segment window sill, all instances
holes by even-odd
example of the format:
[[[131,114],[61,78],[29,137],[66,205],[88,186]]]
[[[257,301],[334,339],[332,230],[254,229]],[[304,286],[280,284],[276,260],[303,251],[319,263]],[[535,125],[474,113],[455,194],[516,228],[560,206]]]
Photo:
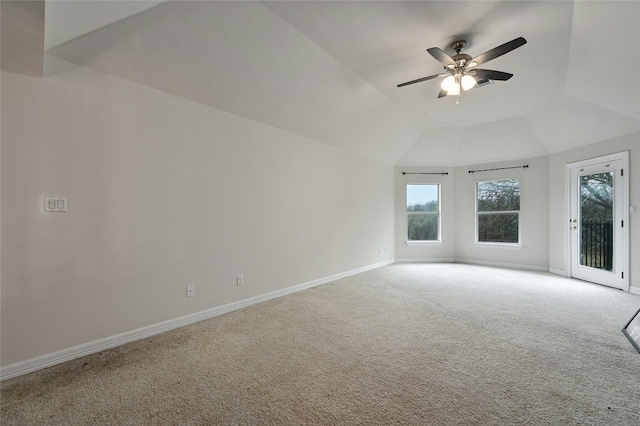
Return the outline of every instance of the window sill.
[[[508,243],[488,243],[476,242],[475,245],[478,248],[503,249],[506,250],[522,250],[522,244]]]
[[[405,241],[406,245],[410,247],[414,247],[433,246],[441,246],[443,242],[439,241]]]

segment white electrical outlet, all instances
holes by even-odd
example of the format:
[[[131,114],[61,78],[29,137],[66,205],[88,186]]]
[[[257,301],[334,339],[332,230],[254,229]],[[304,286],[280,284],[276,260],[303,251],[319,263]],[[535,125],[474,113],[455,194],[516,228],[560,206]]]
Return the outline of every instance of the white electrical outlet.
[[[44,202],[44,212],[67,212],[68,208],[68,201],[67,197],[45,197]]]
[[[237,278],[237,283],[236,281],[237,286],[242,286],[244,284],[244,280],[243,275],[238,275]]]
[[[187,285],[186,288],[186,297],[190,297],[194,296],[195,292],[195,285]]]

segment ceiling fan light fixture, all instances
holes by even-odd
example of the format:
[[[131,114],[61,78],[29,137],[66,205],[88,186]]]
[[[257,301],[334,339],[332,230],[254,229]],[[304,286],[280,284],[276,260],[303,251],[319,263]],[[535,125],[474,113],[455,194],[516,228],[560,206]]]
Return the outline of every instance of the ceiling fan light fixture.
[[[474,87],[476,84],[476,80],[470,75],[464,75],[461,80],[461,83],[462,87],[465,91],[470,89]]]
[[[460,94],[460,83],[456,82],[454,82],[454,83],[448,91],[447,89],[447,95],[454,96],[456,96]]]
[[[453,87],[456,83],[455,78],[454,76],[450,75],[443,80],[441,84],[441,89],[446,91],[449,92]]]
[[[523,37],[519,37],[508,42],[489,50],[474,58],[467,54],[459,53],[466,45],[466,40],[455,41],[450,47],[456,54],[452,56],[440,48],[436,47],[427,48],[427,52],[444,67],[445,72],[405,82],[396,86],[401,87],[441,77],[445,77],[441,84],[441,90],[437,98],[442,98],[448,95],[459,97],[462,90],[466,90],[492,83],[494,80],[501,81],[509,80],[513,75],[505,72],[483,69],[476,69],[476,67],[505,54],[527,43]]]

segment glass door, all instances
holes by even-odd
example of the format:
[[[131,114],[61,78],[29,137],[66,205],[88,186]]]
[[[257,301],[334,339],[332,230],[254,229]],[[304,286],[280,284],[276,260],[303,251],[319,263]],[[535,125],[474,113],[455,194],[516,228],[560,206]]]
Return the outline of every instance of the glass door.
[[[576,278],[626,290],[627,285],[624,276],[625,257],[627,256],[624,222],[624,176],[622,159],[615,159],[610,161],[571,168],[571,215],[569,221],[571,240],[571,275]]]
[[[579,212],[580,221],[579,244],[579,255],[580,265],[613,272],[614,237],[613,233],[614,207],[614,176],[613,171],[603,172],[579,176],[580,193]]]

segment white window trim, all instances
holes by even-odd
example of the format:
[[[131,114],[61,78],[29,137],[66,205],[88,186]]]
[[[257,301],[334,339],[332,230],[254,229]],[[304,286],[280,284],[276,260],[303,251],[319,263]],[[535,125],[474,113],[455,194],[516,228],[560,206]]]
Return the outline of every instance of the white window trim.
[[[407,246],[412,247],[433,246],[440,246],[442,245],[442,241],[438,240],[408,240],[405,242]]]
[[[522,243],[510,243],[488,242],[480,242],[476,241],[475,246],[478,248],[496,249],[513,250],[522,250]]]

